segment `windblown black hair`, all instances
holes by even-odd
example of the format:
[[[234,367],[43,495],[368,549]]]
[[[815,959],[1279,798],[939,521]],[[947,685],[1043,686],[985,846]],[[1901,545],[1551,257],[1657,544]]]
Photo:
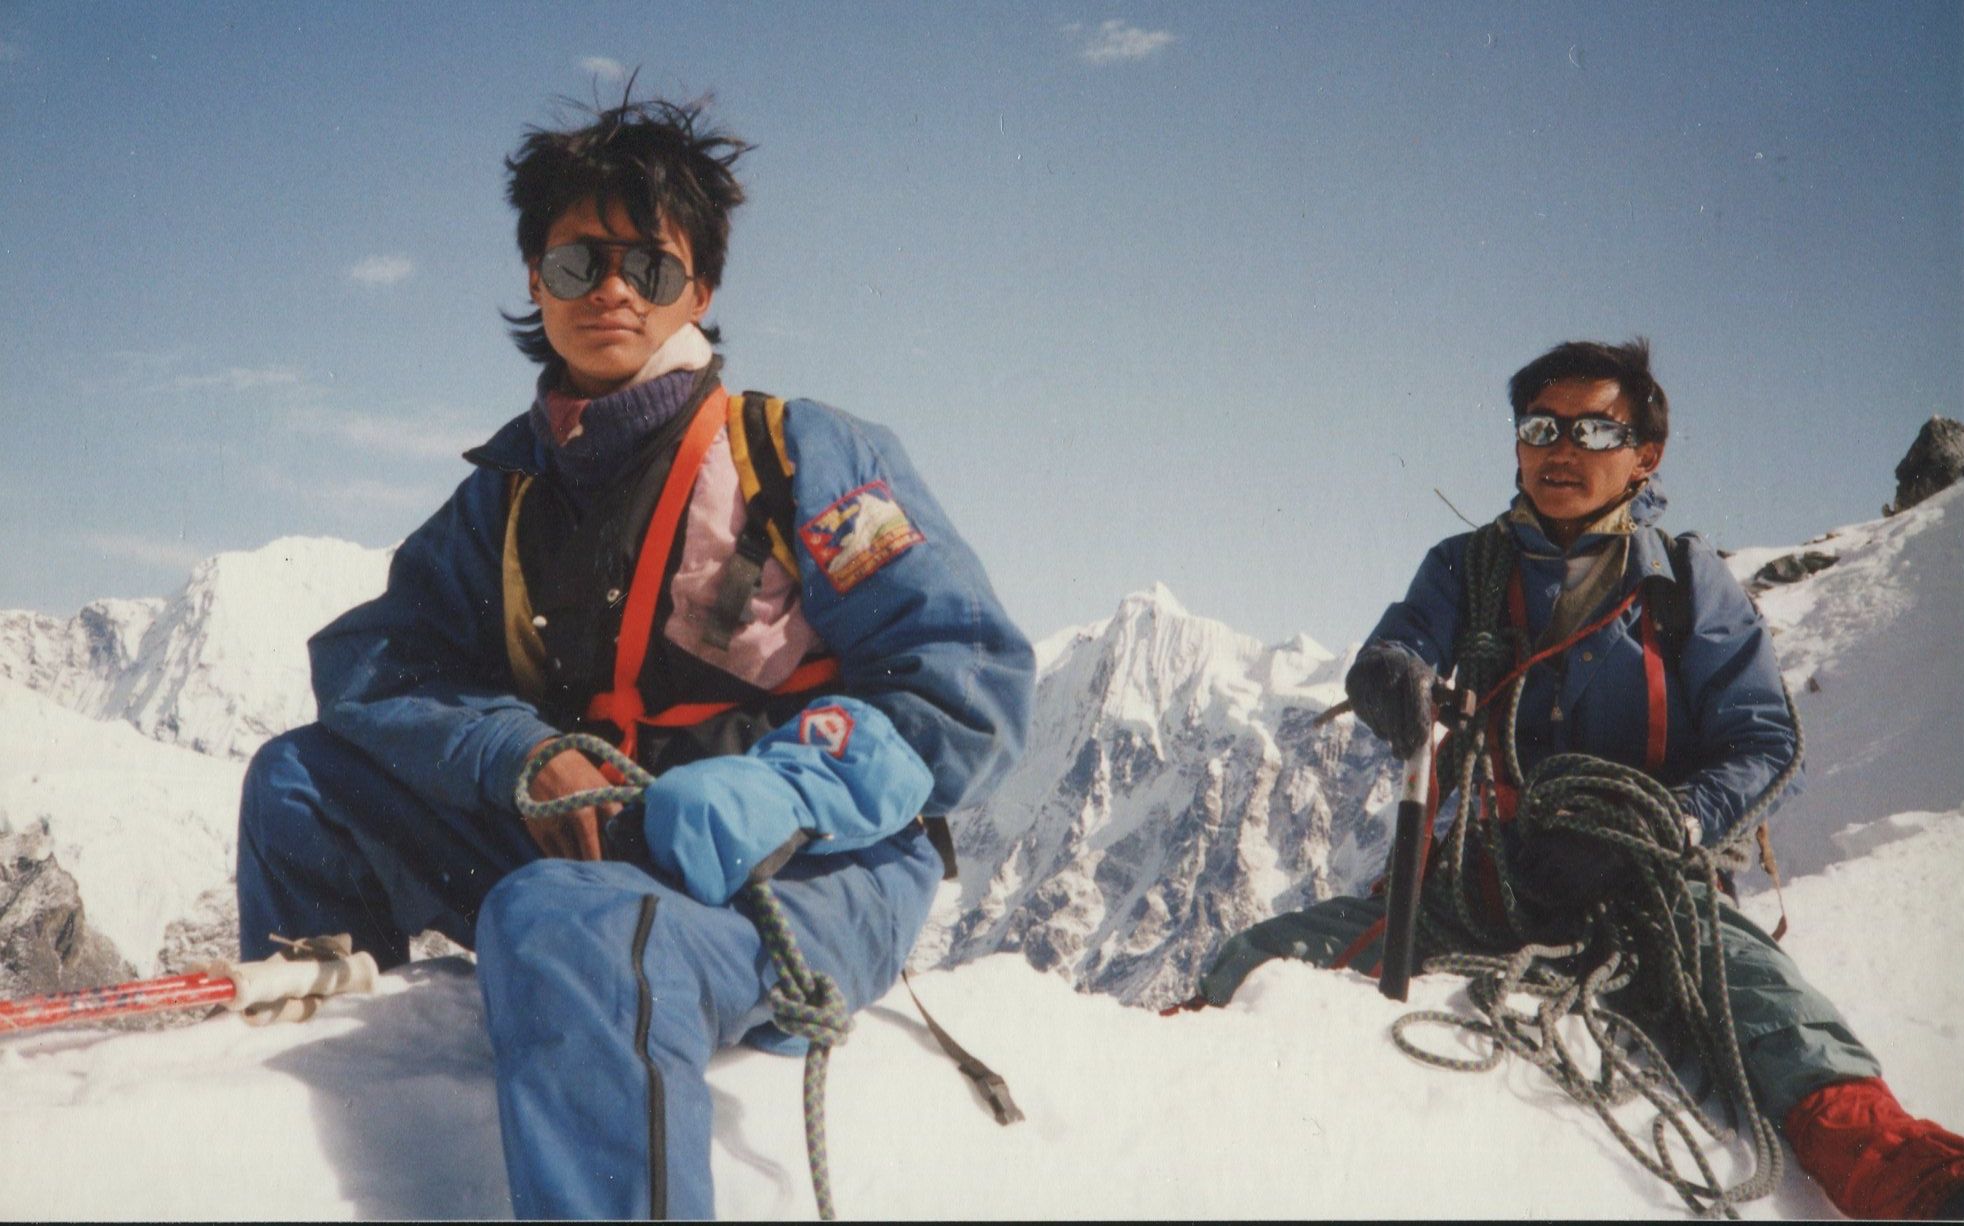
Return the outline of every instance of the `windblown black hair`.
[[[1616,381],[1631,407],[1631,419],[1638,442],[1667,442],[1669,431],[1669,401],[1650,371],[1650,351],[1648,339],[1639,336],[1622,345],[1614,346],[1592,341],[1569,341],[1556,346],[1519,370],[1509,381],[1509,396],[1515,417],[1522,416],[1537,396],[1550,384],[1571,379]]]
[[[706,124],[707,98],[683,105],[661,100],[633,101],[631,77],[618,105],[603,110],[560,99],[593,117],[591,124],[571,129],[529,128],[516,153],[506,160],[508,201],[517,211],[517,245],[528,265],[542,256],[552,224],[578,203],[591,199],[602,209],[617,202],[643,234],[656,235],[667,218],[689,237],[695,276],[712,288],[719,287],[726,259],[731,211],[745,200],[731,167],[752,145]],[[515,343],[526,356],[543,365],[557,360],[536,309],[523,315],[503,314]],[[720,341],[720,330],[709,324],[702,329],[713,344]]]

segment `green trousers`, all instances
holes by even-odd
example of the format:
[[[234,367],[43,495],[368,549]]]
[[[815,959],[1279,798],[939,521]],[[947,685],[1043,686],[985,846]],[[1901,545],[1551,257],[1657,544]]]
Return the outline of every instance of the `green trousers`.
[[[1829,1000],[1805,981],[1791,957],[1726,899],[1721,899],[1720,939],[1727,962],[1729,998],[1746,1071],[1760,1107],[1776,1125],[1783,1122],[1793,1106],[1819,1088],[1838,1081],[1881,1076],[1880,1065]],[[1225,1005],[1249,973],[1272,958],[1286,957],[1328,967],[1386,914],[1383,898],[1336,897],[1261,922],[1227,940],[1200,981],[1200,993],[1213,1005]],[[1367,973],[1381,961],[1383,942],[1379,933],[1346,964]]]

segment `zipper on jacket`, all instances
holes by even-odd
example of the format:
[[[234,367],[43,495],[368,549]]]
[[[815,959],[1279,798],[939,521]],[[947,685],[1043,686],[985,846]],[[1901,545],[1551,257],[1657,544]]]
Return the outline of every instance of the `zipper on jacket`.
[[[647,1072],[649,1109],[648,1121],[649,1135],[650,1218],[654,1220],[666,1220],[665,1121],[665,1091],[659,1068],[649,1054],[648,1042],[653,1010],[652,990],[647,978],[644,957],[657,907],[657,896],[647,895],[642,900],[632,951],[638,988],[638,1012],[635,1034],[636,1051]]]

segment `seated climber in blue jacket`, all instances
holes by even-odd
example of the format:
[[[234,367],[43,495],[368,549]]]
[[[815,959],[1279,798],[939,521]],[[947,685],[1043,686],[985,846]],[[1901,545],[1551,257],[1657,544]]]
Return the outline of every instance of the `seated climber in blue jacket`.
[[[1654,848],[1681,863],[1750,834],[1788,784],[1799,785],[1798,740],[1767,625],[1716,553],[1696,536],[1669,537],[1653,526],[1666,505],[1654,479],[1668,438],[1669,402],[1650,371],[1648,345],[1566,342],[1526,365],[1510,381],[1519,490],[1508,510],[1482,530],[1445,539],[1426,556],[1405,598],[1389,607],[1349,670],[1345,685],[1357,718],[1407,759],[1433,734],[1436,680],[1451,674],[1489,702],[1442,747],[1441,789],[1472,779],[1477,800],[1458,794],[1452,830],[1433,843],[1422,897],[1421,952],[1503,951],[1567,934],[1599,903],[1628,907],[1602,916],[1641,914],[1652,886],[1626,848]],[[1964,1213],[1964,1139],[1904,1111],[1881,1078],[1880,1064],[1775,942],[1719,897],[1727,998],[1702,1007],[1730,1016],[1751,1097],[1838,1207],[1856,1216],[1924,1217]],[[1230,937],[1202,978],[1195,1004],[1225,1004],[1253,968],[1278,956],[1375,973],[1383,951],[1385,900],[1335,897]],[[1587,832],[1603,813],[1574,777],[1581,770],[1609,780],[1601,795],[1636,798],[1622,813],[1652,812],[1653,841],[1622,845]],[[1616,1004],[1650,1020],[1669,1013],[1621,997]],[[1715,900],[1686,886],[1701,916]],[[1674,920],[1689,935],[1688,906]]]
[[[768,995],[779,975],[752,916],[729,904],[750,883],[768,880],[803,958],[856,1010],[889,990],[926,916],[943,864],[922,822],[985,797],[1022,749],[1032,696],[1033,654],[891,433],[815,402],[726,392],[706,315],[723,274],[742,142],[707,126],[700,107],[626,101],[577,130],[531,130],[506,167],[533,314],[508,318],[519,347],[542,366],[530,407],[466,457],[476,469],[393,557],[386,593],[325,627],[310,643],[320,721],[269,742],[251,766],[242,803],[238,882],[244,957],[270,954],[272,936],[346,932],[387,966],[405,961],[413,935],[432,928],[475,950],[495,1062],[506,1163],[515,1211],[541,1217],[710,1217],[711,1102],[703,1071],[714,1049],[737,1043],[795,1051],[805,1042],[775,1027]],[[591,804],[525,821],[514,792],[528,761],[569,729],[598,733],[655,776],[634,804]],[[528,788],[545,803],[620,782],[570,747],[548,757]]]

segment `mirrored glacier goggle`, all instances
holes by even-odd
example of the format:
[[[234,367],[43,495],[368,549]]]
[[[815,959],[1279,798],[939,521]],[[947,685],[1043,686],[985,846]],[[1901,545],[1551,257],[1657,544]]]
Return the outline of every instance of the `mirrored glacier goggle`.
[[[1579,449],[1596,452],[1612,450],[1632,444],[1634,440],[1634,427],[1602,415],[1585,415],[1567,419],[1544,413],[1530,413],[1517,419],[1516,430],[1519,441],[1534,448],[1551,447],[1566,434]]]
[[[590,292],[615,271],[644,299],[654,306],[669,306],[681,296],[684,286],[692,280],[675,254],[649,246],[585,239],[549,248],[542,256],[539,268],[541,282],[549,293],[562,300],[575,300]]]

